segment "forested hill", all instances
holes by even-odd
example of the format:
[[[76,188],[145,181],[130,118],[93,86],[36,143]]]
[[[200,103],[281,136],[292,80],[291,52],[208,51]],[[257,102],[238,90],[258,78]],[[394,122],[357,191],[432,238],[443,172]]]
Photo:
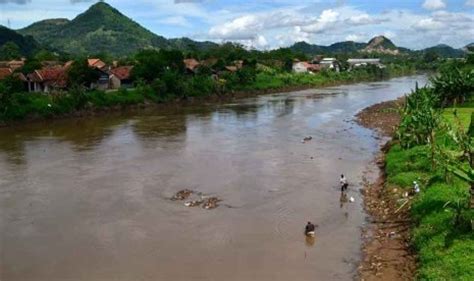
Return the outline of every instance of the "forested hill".
[[[56,50],[72,54],[91,54],[104,52],[117,56],[124,56],[132,54],[142,49],[147,48],[181,49],[185,50],[194,48],[198,50],[215,45],[214,43],[208,42],[197,42],[186,38],[169,40],[161,36],[157,35],[146,29],[105,2],[100,2],[93,5],[86,11],[70,21],[66,19],[55,19],[40,21],[18,31],[19,33],[32,36],[38,41]]]
[[[39,48],[38,44],[33,38],[28,36],[24,36],[12,30],[0,25],[0,59],[3,59],[3,57],[12,57],[11,54],[7,54],[7,52],[14,52],[20,55],[28,55],[32,53]]]

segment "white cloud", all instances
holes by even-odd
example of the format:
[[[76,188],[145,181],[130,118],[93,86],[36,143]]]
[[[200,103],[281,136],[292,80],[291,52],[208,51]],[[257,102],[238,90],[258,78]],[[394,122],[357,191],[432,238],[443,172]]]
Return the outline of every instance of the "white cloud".
[[[177,26],[185,27],[189,27],[190,25],[189,21],[184,17],[182,16],[171,16],[173,17],[168,17],[158,21],[160,23]]]
[[[418,22],[414,25],[414,28],[420,30],[436,30],[440,29],[444,27],[444,24],[438,21],[436,21],[431,18],[426,18],[428,19],[423,19]]]
[[[308,33],[320,33],[324,31],[325,29],[329,28],[331,24],[336,22],[338,19],[339,13],[330,9],[328,10],[324,10],[319,17],[314,23],[304,26],[301,27],[301,30]]]
[[[474,0],[467,0],[465,3],[466,6],[469,6],[474,7]]]
[[[365,13],[364,14],[360,14],[358,15],[352,16],[348,19],[348,23],[355,25],[364,25],[375,24],[379,24],[384,21],[386,21],[387,20],[377,19]]]
[[[444,1],[442,0],[425,0],[422,6],[423,6],[423,8],[430,10],[434,10],[446,8],[446,5]]]
[[[346,42],[347,41],[352,41],[357,42],[366,41],[366,37],[365,35],[355,34],[350,34],[345,37]]]

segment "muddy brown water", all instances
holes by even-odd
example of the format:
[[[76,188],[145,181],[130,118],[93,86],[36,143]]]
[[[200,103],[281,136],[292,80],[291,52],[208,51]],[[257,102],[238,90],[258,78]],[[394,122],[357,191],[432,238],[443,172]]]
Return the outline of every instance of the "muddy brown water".
[[[213,104],[108,117],[38,123],[0,130],[0,281],[105,280],[352,280],[361,254],[360,229],[364,223],[365,216],[359,191],[362,174],[378,149],[379,143],[372,132],[353,123],[354,114],[369,105],[401,96],[414,87],[416,81],[424,85],[426,76],[413,76],[384,81],[261,96],[223,104]],[[222,198],[221,206],[213,210],[185,207],[182,202],[168,200],[174,193],[186,188]],[[349,197],[354,197],[355,203],[340,203],[338,179],[343,172],[350,182]],[[307,241],[302,232],[307,220],[318,224],[315,241]],[[312,141],[301,143],[304,136],[312,136]]]

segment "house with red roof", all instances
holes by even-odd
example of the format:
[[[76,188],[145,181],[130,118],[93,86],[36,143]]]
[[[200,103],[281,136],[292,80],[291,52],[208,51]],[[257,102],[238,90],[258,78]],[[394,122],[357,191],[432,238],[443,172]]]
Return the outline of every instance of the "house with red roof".
[[[133,66],[120,66],[110,70],[109,75],[110,73],[109,80],[109,89],[129,88],[133,86],[133,82],[131,78],[131,72],[133,68]]]
[[[6,78],[11,75],[12,75],[13,72],[11,68],[7,67],[0,67],[0,80],[2,80]]]
[[[26,79],[28,83],[28,90],[31,92],[47,92],[63,90],[67,88],[67,72],[66,68],[62,67],[49,67],[37,70],[27,75]]]
[[[188,58],[190,59],[184,59],[183,62],[185,66],[186,72],[191,73],[189,74],[194,74],[199,66],[201,64],[197,60],[193,58]]]

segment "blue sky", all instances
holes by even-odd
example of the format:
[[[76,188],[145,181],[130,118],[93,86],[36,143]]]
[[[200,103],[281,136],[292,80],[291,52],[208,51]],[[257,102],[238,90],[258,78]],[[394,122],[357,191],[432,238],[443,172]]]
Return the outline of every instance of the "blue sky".
[[[442,43],[458,48],[474,41],[474,0],[328,0],[246,0],[242,1],[232,0],[108,0],[107,2],[151,31],[169,38],[186,36],[198,40],[209,40],[217,42],[234,41],[259,49],[268,49],[286,46],[298,41],[306,41],[312,43],[325,45],[340,41],[349,40],[364,42],[377,35],[386,35],[397,45],[417,49],[423,48]],[[83,0],[0,0],[0,24],[16,29],[26,26],[36,21],[49,18],[73,18],[97,1]]]

